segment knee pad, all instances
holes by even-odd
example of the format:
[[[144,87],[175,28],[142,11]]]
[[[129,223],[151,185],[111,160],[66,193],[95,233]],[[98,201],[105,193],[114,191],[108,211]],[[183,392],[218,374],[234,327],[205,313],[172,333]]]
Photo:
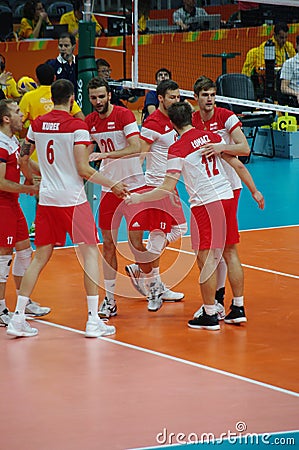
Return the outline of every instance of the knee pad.
[[[12,261],[12,255],[1,255],[0,258],[0,283],[6,283],[9,275],[11,263]]]
[[[32,253],[32,248],[30,247],[23,250],[17,251],[16,252],[13,265],[12,272],[13,275],[23,277],[29,265],[30,265]]]
[[[166,244],[166,235],[160,230],[154,230],[150,232],[146,248],[149,252],[158,255],[160,255]]]
[[[185,223],[177,225],[172,226],[172,227],[170,232],[166,234],[167,241],[170,243],[175,241],[181,237],[185,234],[186,234],[188,227],[186,221]]]

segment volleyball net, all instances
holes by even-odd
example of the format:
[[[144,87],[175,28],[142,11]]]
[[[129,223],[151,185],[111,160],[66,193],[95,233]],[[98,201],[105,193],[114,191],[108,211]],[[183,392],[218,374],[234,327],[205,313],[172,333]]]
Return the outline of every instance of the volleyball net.
[[[97,53],[109,60],[114,52],[124,50],[122,43],[126,41],[124,62],[127,81],[124,86],[151,90],[156,89],[155,73],[161,68],[166,68],[171,71],[172,77],[179,85],[183,96],[193,98],[193,84],[202,74],[216,81],[222,74],[242,73],[249,76],[254,86],[254,96],[242,95],[236,85],[231,87],[228,94],[216,95],[217,102],[261,109],[266,110],[273,111],[280,115],[298,113],[296,97],[282,94],[280,76],[282,65],[296,54],[296,37],[299,33],[299,6],[297,1],[281,0],[279,4],[276,0],[257,0],[253,3],[246,0],[239,2],[241,10],[237,4],[217,5],[204,7],[207,14],[197,22],[190,22],[190,31],[181,32],[173,20],[174,9],[154,10],[146,10],[143,0],[136,0],[130,5],[126,2],[126,14],[119,12],[114,16],[107,12],[109,27],[105,45]],[[276,43],[277,51],[271,59],[265,59],[265,51],[269,57],[270,50],[259,46],[273,38],[275,29],[278,29]],[[114,19],[127,24],[131,19],[131,26],[120,26],[115,36],[111,25]],[[138,27],[142,15],[147,16],[145,32],[141,33]],[[288,32],[280,28],[282,22],[287,24]],[[293,73],[288,73],[289,78],[295,77]]]

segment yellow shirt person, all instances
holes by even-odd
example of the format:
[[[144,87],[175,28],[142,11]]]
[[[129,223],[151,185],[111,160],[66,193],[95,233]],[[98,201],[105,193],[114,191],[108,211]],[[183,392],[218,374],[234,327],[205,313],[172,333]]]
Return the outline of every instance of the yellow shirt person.
[[[270,40],[274,43],[275,47],[275,63],[276,67],[280,68],[287,59],[291,58],[296,55],[295,49],[292,43],[287,41],[289,28],[287,24],[283,23],[277,23],[274,28],[274,35]],[[248,51],[242,70],[242,73],[248,76],[250,76],[255,72],[265,71],[265,62],[264,55],[266,40],[258,47],[252,49]]]
[[[60,24],[67,24],[68,26],[68,32],[72,34],[77,37],[79,26],[79,20],[76,16],[74,10],[73,10],[62,15],[60,19]],[[101,27],[97,21],[94,15],[92,13],[91,17],[92,23],[93,21],[96,25],[96,34],[98,37],[101,33],[102,28]]]

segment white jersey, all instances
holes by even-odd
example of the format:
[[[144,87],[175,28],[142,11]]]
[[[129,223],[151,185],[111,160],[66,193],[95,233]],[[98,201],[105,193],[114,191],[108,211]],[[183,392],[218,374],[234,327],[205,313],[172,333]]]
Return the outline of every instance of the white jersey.
[[[195,206],[199,206],[221,200],[232,198],[233,194],[230,183],[223,167],[221,157],[214,155],[208,158],[202,154],[202,146],[210,142],[215,143],[220,143],[221,139],[219,135],[206,131],[201,131],[193,128],[183,134],[179,140],[169,148],[167,170],[168,173],[181,173],[184,178],[184,182],[190,198],[189,199],[191,208]]]
[[[135,135],[139,135],[139,129],[134,114],[129,110],[123,107],[113,105],[113,109],[111,113],[108,117],[101,119],[96,111],[88,115],[85,120],[88,126],[89,131],[92,138],[98,145],[101,152],[105,153],[120,150],[128,146],[127,138]],[[101,161],[100,171],[103,175],[112,180],[124,182],[129,190],[133,190],[145,185],[145,181],[139,155],[125,158],[113,159],[108,158]],[[109,188],[103,187],[103,191],[109,191]]]
[[[231,134],[234,129],[238,127],[242,127],[242,124],[236,115],[231,111],[227,109],[219,107],[215,107],[214,114],[210,120],[203,122],[200,115],[200,111],[196,111],[193,115],[192,121],[194,126],[198,129],[203,131],[206,130],[219,134],[225,142],[227,144],[234,144]],[[233,167],[228,163],[226,161],[222,161],[223,165],[231,184],[233,190],[242,188],[242,183],[237,173]]]
[[[146,184],[150,186],[159,186],[163,181],[166,173],[168,149],[177,139],[177,134],[168,116],[166,116],[158,109],[146,119],[141,130],[141,138],[151,145],[149,153],[146,156],[146,167],[145,176]]]
[[[54,110],[49,113],[39,117],[33,121],[29,128],[27,137],[30,142],[35,144],[37,152],[40,169],[42,177],[40,186],[39,197],[39,204],[51,206],[74,206],[83,203],[87,201],[82,177],[78,174],[74,156],[74,145],[79,144],[91,145],[89,133],[85,122],[80,119],[73,118],[67,111]]]

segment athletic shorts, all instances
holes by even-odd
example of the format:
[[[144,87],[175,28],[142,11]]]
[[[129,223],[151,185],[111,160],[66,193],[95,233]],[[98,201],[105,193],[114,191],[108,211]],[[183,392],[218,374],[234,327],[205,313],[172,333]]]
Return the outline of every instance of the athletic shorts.
[[[23,241],[29,238],[28,231],[28,226],[24,215],[18,202],[13,202],[9,203],[0,205],[0,247],[14,247],[17,242]]]
[[[213,249],[217,248],[222,249],[227,245],[237,244],[239,241],[239,236],[237,219],[235,211],[235,198],[213,202],[208,204],[191,208],[191,236],[192,248],[195,250]]]
[[[112,192],[102,192],[99,209],[99,227],[103,230],[117,230],[119,227],[123,216],[125,219],[129,230],[146,230],[143,225],[146,223],[146,219],[142,204],[128,205],[125,203],[123,199],[119,198]],[[144,187],[137,189],[131,192],[141,192]]]
[[[37,210],[35,224],[36,228],[35,229],[35,246],[41,246],[51,244],[55,246],[64,246],[66,239],[66,235],[68,232],[74,244],[85,244],[94,245],[99,242],[98,235],[92,211],[89,202],[84,203],[76,206],[63,207],[38,205]]]
[[[241,192],[241,188],[233,190],[234,200],[235,209],[235,213],[237,216],[238,205]]]
[[[178,225],[186,223],[186,219],[184,215],[180,199],[176,190],[175,193],[156,201],[150,202],[145,202],[138,205],[142,205],[142,210],[140,214],[142,214],[142,218],[140,220],[138,215],[133,219],[138,222],[143,221],[144,230],[150,231],[158,229],[166,233],[170,232],[173,225]],[[140,193],[149,192],[155,189],[155,187],[147,187],[140,190]]]

